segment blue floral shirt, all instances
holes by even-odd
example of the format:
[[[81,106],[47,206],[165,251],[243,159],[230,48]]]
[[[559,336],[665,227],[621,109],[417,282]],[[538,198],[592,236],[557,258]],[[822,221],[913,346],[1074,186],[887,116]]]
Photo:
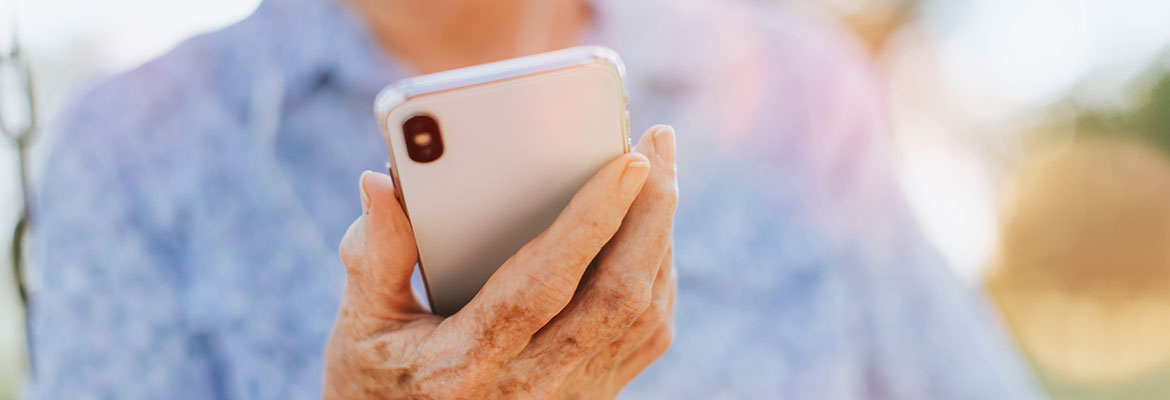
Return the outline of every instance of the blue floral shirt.
[[[101,84],[84,94],[50,127],[57,139],[43,176],[37,211],[36,291],[31,306],[34,370],[28,393],[32,399],[298,399],[320,397],[323,346],[331,330],[345,274],[335,251],[347,226],[361,212],[356,180],[363,169],[382,170],[388,157],[370,109],[381,86],[413,73],[379,50],[359,19],[338,0],[268,0],[249,18],[223,30],[193,38],[162,57]],[[954,278],[917,228],[898,191],[884,151],[885,129],[878,92],[860,51],[839,32],[801,14],[761,5],[705,5],[696,1],[594,1],[598,21],[581,41],[613,47],[626,58],[634,133],[657,123],[672,123],[678,131],[681,198],[674,239],[679,286],[676,339],[672,349],[623,392],[629,398],[694,399],[1019,399],[1035,397],[1030,380],[993,314],[976,291]]]

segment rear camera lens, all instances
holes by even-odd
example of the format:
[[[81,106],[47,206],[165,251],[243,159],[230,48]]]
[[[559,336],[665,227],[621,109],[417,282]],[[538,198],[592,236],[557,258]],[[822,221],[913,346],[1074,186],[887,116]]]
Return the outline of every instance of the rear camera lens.
[[[442,156],[444,148],[441,133],[437,122],[431,115],[421,114],[407,119],[403,124],[403,132],[409,157],[415,162],[424,163],[433,162]]]
[[[429,132],[425,132],[414,135],[413,140],[415,145],[424,147],[430,145],[432,141],[432,136]]]

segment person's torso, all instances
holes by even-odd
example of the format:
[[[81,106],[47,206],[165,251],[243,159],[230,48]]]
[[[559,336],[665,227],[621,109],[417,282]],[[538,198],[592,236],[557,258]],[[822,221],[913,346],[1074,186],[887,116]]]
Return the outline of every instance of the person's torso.
[[[821,55],[816,46],[830,44],[809,21],[787,20],[764,24],[765,17],[742,12],[678,6],[660,9],[614,1],[604,2],[595,42],[616,48],[627,64],[632,138],[655,123],[673,124],[678,132],[678,163],[681,194],[673,244],[679,278],[676,337],[672,350],[635,381],[626,393],[646,398],[861,398],[868,390],[859,310],[851,300],[855,287],[825,215],[846,211],[832,194],[854,177],[832,176],[843,158],[838,115],[824,115],[824,110],[873,107],[863,99],[854,105],[831,89],[841,67],[840,59]],[[374,48],[355,26],[333,43],[311,43],[304,46],[342,46],[340,63],[315,72],[312,64],[284,70],[279,59],[271,60],[272,69],[256,68],[247,81],[222,81],[225,91],[246,110],[244,134],[207,140],[219,151],[215,162],[197,168],[202,191],[190,200],[187,258],[192,270],[187,294],[193,319],[213,332],[230,369],[231,386],[251,388],[260,397],[275,397],[281,391],[270,384],[290,379],[279,371],[297,370],[297,379],[318,379],[321,353],[331,327],[345,273],[335,251],[347,227],[361,211],[356,180],[363,170],[385,170],[387,155],[370,108],[378,86],[405,76],[399,66],[373,55],[353,56]],[[287,9],[262,11],[238,28],[207,38],[226,54],[242,51],[232,45],[257,31],[278,34],[295,28],[277,26]],[[341,14],[326,18],[330,24],[357,23]]]

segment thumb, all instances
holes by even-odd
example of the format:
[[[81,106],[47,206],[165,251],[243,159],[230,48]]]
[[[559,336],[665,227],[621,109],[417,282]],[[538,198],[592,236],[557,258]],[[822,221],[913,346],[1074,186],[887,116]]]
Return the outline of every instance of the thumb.
[[[343,300],[343,307],[349,315],[380,320],[396,320],[405,315],[424,311],[413,294],[410,280],[417,257],[417,251],[411,227],[397,199],[389,176],[368,171],[361,174],[360,185],[363,213],[347,230],[340,247],[340,254],[347,271],[347,280]]]

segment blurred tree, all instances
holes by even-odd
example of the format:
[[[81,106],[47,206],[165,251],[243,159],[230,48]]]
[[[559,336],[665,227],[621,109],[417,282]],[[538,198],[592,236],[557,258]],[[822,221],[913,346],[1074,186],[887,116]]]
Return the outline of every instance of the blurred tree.
[[[1170,71],[1159,71],[1155,77],[1154,82],[1146,91],[1138,106],[1130,110],[1116,111],[1082,110],[1076,120],[1075,131],[1077,136],[1132,136],[1153,143],[1163,150],[1170,152]]]
[[[1000,252],[984,283],[992,299],[998,305],[1021,348],[1035,368],[1037,380],[1053,400],[1170,399],[1170,345],[1163,334],[1170,328],[1170,225],[1170,131],[1170,70],[1155,68],[1135,86],[1135,103],[1120,110],[1065,104],[1054,107],[1058,116],[1071,111],[1073,118],[1054,119],[1051,126],[1033,136],[1041,141],[1017,171],[1004,199]],[[1048,133],[1073,140],[1048,142]]]

